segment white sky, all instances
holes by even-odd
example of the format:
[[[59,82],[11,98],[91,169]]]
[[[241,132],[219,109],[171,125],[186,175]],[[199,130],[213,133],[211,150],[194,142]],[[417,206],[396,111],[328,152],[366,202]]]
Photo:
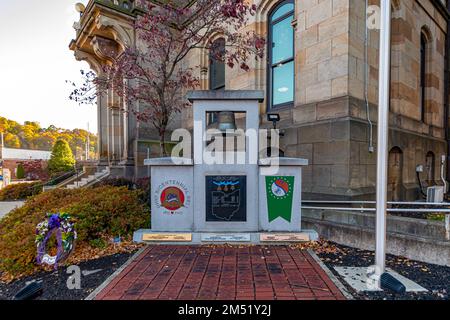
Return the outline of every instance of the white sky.
[[[68,99],[70,87],[64,80],[74,80],[80,84],[80,69],[88,69],[87,63],[76,61],[68,46],[70,42],[75,36],[75,31],[72,27],[74,21],[78,20],[78,14],[73,7],[76,2],[82,2],[86,4],[88,0],[0,0],[0,116],[8,118],[22,123],[26,121],[38,121],[44,127],[53,124],[58,127],[70,129],[79,128],[86,129],[88,121],[92,132],[97,131],[96,107],[84,105],[80,106]]]

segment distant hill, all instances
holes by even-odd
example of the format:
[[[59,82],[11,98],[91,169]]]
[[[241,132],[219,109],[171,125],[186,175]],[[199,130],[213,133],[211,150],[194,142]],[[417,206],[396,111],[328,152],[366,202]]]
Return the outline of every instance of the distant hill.
[[[84,156],[85,152],[87,137],[90,136],[90,157],[91,159],[95,158],[97,143],[97,136],[82,129],[77,129],[71,130],[59,128],[52,125],[47,128],[42,128],[38,122],[25,121],[23,125],[17,122],[0,116],[0,132],[4,132],[4,141],[5,147],[14,148],[19,148],[37,150],[51,150],[54,143],[59,139],[63,139],[68,142],[74,154],[79,159]]]

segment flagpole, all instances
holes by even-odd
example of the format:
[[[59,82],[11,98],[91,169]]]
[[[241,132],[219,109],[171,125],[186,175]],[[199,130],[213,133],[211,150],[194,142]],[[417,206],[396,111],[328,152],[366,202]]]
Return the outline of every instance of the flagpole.
[[[386,242],[386,220],[387,198],[388,157],[389,110],[390,96],[390,65],[391,43],[391,0],[381,0],[380,21],[379,75],[379,88],[378,121],[377,176],[376,199],[376,244],[375,263],[377,268],[377,272],[380,276],[385,270]]]

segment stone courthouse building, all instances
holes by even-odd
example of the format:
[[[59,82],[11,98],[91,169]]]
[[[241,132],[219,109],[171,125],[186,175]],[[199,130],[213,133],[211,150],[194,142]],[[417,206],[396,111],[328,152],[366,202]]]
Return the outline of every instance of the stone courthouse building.
[[[201,89],[222,90],[256,89],[266,91],[266,101],[260,105],[262,128],[271,126],[266,120],[266,113],[278,113],[282,117],[279,126],[284,132],[281,143],[285,156],[306,157],[311,164],[304,169],[303,189],[307,198],[374,199],[376,176],[376,141],[379,32],[370,24],[379,1],[351,0],[255,0],[258,10],[247,28],[266,36],[268,41],[265,59],[254,63],[249,72],[229,68],[209,58],[209,53],[199,50],[186,59],[186,65],[200,66]],[[445,0],[394,0],[392,8],[392,30],[389,179],[390,198],[395,200],[420,198],[420,183],[424,187],[442,183],[440,176],[441,156],[448,156],[448,107],[449,6]],[[100,74],[102,65],[109,63],[126,47],[137,45],[133,24],[142,11],[130,0],[91,0],[75,25],[76,37],[69,46],[77,59],[87,61],[93,70]],[[157,156],[157,135],[143,123],[138,123],[122,109],[120,99],[111,91],[108,96],[98,98],[99,143],[101,162],[117,169],[127,175],[141,176],[147,173],[142,161],[148,154]],[[172,126],[191,128],[193,118],[189,109]],[[424,170],[417,175],[416,168],[421,165]]]

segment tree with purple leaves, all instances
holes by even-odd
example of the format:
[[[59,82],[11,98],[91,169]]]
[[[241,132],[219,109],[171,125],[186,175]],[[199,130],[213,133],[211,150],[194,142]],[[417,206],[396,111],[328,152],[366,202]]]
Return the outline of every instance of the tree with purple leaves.
[[[243,0],[222,0],[218,1],[198,0],[191,1],[189,5],[180,5],[172,1],[157,6],[144,0],[137,4],[144,8],[145,13],[137,18],[135,24],[136,34],[139,44],[132,48],[127,48],[119,54],[112,64],[104,68],[102,77],[98,77],[92,72],[83,73],[84,79],[82,86],[75,86],[70,98],[80,103],[93,103],[99,94],[113,88],[128,106],[128,111],[136,116],[138,121],[150,123],[160,136],[160,156],[166,156],[165,142],[168,126],[173,117],[187,107],[188,103],[183,96],[185,92],[199,87],[200,80],[195,69],[200,67],[185,67],[186,58],[197,49],[208,50],[213,58],[225,62],[230,69],[236,66],[248,72],[250,59],[262,59],[266,41],[254,32],[244,30],[250,16],[256,14],[256,7]],[[225,40],[226,46],[225,50],[214,44],[215,37],[219,35]]]

